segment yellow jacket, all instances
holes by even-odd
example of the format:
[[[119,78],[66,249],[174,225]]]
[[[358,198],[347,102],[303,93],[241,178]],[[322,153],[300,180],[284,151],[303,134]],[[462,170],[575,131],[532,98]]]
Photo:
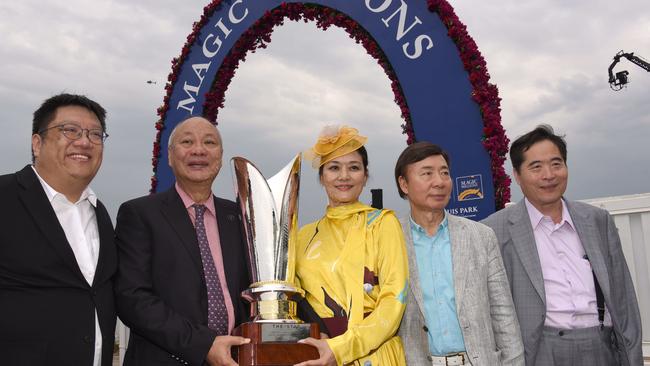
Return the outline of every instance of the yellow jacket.
[[[349,205],[327,208],[326,215],[318,221],[304,226],[299,232],[296,254],[296,269],[297,281],[306,293],[306,299],[321,318],[329,318],[335,315],[348,317],[347,331],[327,341],[334,354],[339,365],[352,363],[362,365],[393,365],[405,365],[404,353],[400,339],[395,336],[405,309],[405,302],[408,285],[408,264],[402,230],[399,222],[392,211],[376,209],[358,202]]]

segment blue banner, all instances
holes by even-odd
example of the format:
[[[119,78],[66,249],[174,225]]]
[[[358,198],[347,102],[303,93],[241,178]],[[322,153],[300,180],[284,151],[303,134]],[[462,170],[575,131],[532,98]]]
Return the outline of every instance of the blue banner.
[[[456,45],[448,35],[447,29],[436,13],[429,11],[426,0],[311,0],[309,4],[317,4],[337,10],[355,21],[371,35],[384,53],[397,76],[411,116],[413,130],[417,141],[430,141],[443,147],[450,154],[453,179],[453,191],[448,210],[453,214],[469,217],[477,220],[485,217],[495,211],[495,195],[489,155],[482,143],[484,125],[478,105],[472,98],[472,86]],[[206,92],[210,91],[216,75],[224,59],[242,34],[269,11],[285,3],[304,3],[299,1],[261,0],[232,0],[223,2],[203,26],[182,65],[173,86],[164,120],[165,127],[160,138],[161,151],[157,166],[157,191],[165,190],[174,184],[174,177],[168,165],[166,147],[170,132],[177,123],[191,115],[202,115]]]

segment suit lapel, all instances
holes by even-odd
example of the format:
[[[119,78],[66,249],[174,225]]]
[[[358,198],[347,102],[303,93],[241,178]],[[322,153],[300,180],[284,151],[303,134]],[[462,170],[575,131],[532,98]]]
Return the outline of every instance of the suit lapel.
[[[535,239],[529,216],[527,212],[524,199],[517,203],[509,217],[509,230],[511,238],[518,256],[534,287],[540,297],[545,305],[545,294],[542,270]]]
[[[17,180],[22,189],[18,193],[20,199],[23,203],[26,210],[33,218],[35,224],[47,239],[48,242],[63,261],[75,274],[83,283],[88,285],[79,267],[71,247],[60,224],[43,188],[38,178],[30,166],[27,166],[16,174]]]
[[[575,211],[571,202],[565,201],[570,215],[581,242],[600,286],[606,299],[609,299],[610,288],[609,287],[609,275],[603,254],[600,248],[600,237],[597,228],[593,225],[594,220],[590,217],[591,213],[588,211]]]
[[[401,222],[406,244],[407,253],[409,268],[409,276],[410,290],[413,294],[420,313],[424,316],[425,312],[422,291],[419,276],[417,261],[410,225],[409,218],[405,217],[400,220]]]
[[[467,272],[466,268],[467,260],[471,254],[469,251],[469,240],[467,235],[465,226],[462,222],[452,215],[447,214],[452,256],[452,266],[456,301],[457,313],[459,313],[463,303],[462,302],[467,279]]]
[[[198,271],[203,276],[203,268],[196,232],[186,209],[180,197],[173,186],[163,197],[161,211],[167,222],[177,234],[178,240],[184,246]]]
[[[110,219],[105,208],[98,199],[95,209],[95,212],[100,242],[99,254],[95,274],[93,281],[93,286],[98,283],[101,283],[108,277],[113,273],[105,273],[109,268],[106,266],[112,266],[116,257],[115,253],[114,238],[114,230]]]

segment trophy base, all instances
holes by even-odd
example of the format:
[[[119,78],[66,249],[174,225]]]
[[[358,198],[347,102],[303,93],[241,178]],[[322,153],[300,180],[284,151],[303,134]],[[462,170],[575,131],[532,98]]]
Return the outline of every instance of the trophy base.
[[[320,339],[320,334],[318,325],[314,323],[306,323],[298,324],[294,323],[266,322],[262,323],[250,322],[241,325],[234,330],[233,334],[252,339],[250,343],[238,347],[238,364],[242,366],[287,366],[305,361],[319,358],[318,350],[313,346],[297,343],[298,340],[310,337]]]

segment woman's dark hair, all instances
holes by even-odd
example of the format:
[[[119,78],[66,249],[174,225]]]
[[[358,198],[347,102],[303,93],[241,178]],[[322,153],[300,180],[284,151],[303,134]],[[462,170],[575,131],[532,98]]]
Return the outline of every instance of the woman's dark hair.
[[[450,167],[450,160],[448,154],[439,146],[429,142],[423,141],[414,143],[406,147],[400,155],[395,166],[395,180],[400,197],[404,199],[406,195],[402,190],[399,183],[399,177],[404,177],[406,180],[406,175],[408,166],[423,160],[431,156],[441,155],[444,159],[448,167]]]
[[[365,174],[367,175],[368,173],[368,156],[367,151],[364,146],[362,146],[358,149],[353,151],[354,152],[358,152],[361,156]],[[319,177],[321,177],[323,173],[323,168],[325,164],[324,164],[319,167]]]
[[[563,137],[555,134],[552,127],[545,124],[537,126],[535,129],[516,139],[512,144],[510,150],[510,158],[514,169],[518,174],[524,161],[524,153],[530,149],[535,144],[542,141],[547,140],[551,141],[558,149],[566,165],[567,159],[567,148],[566,143]]]

